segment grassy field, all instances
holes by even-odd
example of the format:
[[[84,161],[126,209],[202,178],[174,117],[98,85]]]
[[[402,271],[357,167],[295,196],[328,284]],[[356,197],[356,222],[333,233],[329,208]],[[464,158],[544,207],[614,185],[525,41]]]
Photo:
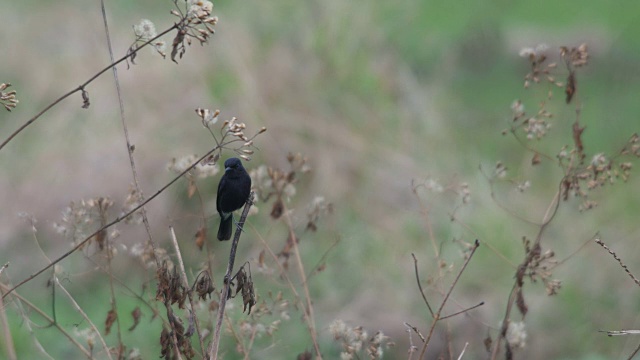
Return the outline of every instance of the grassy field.
[[[593,241],[596,234],[638,275],[638,179],[636,158],[616,156],[639,127],[640,47],[638,43],[640,4],[625,2],[398,1],[382,3],[331,0],[321,1],[216,1],[213,14],[219,17],[215,35],[202,47],[195,40],[177,64],[143,48],[133,64],[117,66],[126,117],[142,191],[148,198],[176,175],[166,169],[172,158],[208,152],[216,144],[193,110],[198,107],[222,110],[221,119],[236,117],[247,125],[247,135],[267,127],[255,141],[255,153],[245,167],[255,171],[262,165],[288,170],[287,153],[303,153],[312,171],[297,174],[296,192],[284,198],[291,220],[270,217],[274,198],[256,204],[258,212],[250,216],[238,250],[236,267],[250,261],[258,302],[265,307],[252,315],[243,314],[240,296],[231,301],[221,347],[224,359],[291,359],[307,350],[315,356],[314,341],[303,314],[311,301],[318,345],[325,359],[339,359],[345,348],[334,336],[336,318],[353,327],[362,325],[370,337],[380,330],[396,344],[384,350],[384,359],[417,358],[422,342],[408,323],[426,337],[433,322],[415,281],[414,253],[427,300],[437,309],[461,268],[475,239],[480,243],[443,309],[448,315],[484,301],[482,306],[436,324],[425,358],[458,358],[466,344],[464,359],[491,358],[483,342],[488,336],[497,343],[519,266],[527,255],[522,239],[541,239],[541,251],[553,250],[554,256],[539,267],[535,283],[527,276],[521,289],[529,311],[523,317],[514,302],[510,322],[525,324],[526,346],[512,349],[516,359],[605,359],[629,357],[640,341],[631,337],[609,337],[597,330],[639,329],[637,287],[611,255]],[[112,73],[108,71],[87,87],[92,105],[84,110],[79,92],[61,102],[0,149],[0,264],[11,263],[0,275],[0,284],[16,284],[70,249],[70,240],[54,230],[68,204],[102,196],[115,201],[106,216],[110,222],[119,215],[133,182]],[[60,96],[78,86],[110,63],[99,2],[76,1],[48,2],[25,0],[0,4],[0,83],[11,82],[21,103],[11,113],[0,109],[2,140]],[[155,301],[155,269],[145,267],[132,249],[149,238],[142,225],[117,224],[120,236],[112,242],[118,253],[110,264],[94,243],[56,265],[58,279],[94,323],[108,345],[138,349],[143,359],[159,356],[162,324],[152,310],[167,318],[162,302]],[[221,286],[230,244],[213,239],[218,220],[214,200],[219,175],[196,181],[198,193],[188,198],[188,180],[182,179],[147,205],[151,236],[176,261],[168,226],[174,226],[190,282],[209,264],[217,288]],[[86,358],[59,330],[11,294],[4,299],[0,357],[10,358],[9,343],[13,343],[18,358],[48,358],[36,345],[38,341],[52,358]],[[115,58],[123,56],[134,41],[132,26],[144,18],[153,21],[159,33],[175,23],[172,1],[114,1],[105,3]],[[567,105],[563,88],[544,82],[523,88],[531,64],[519,51],[546,43],[549,63],[556,62],[555,80],[565,83],[569,74],[558,49],[587,43],[590,57],[587,66],[575,68],[578,92]],[[57,321],[58,325],[85,346],[88,325],[59,286],[51,287],[49,270],[16,291]],[[590,190],[586,199],[568,195],[547,226],[540,225],[554,207],[566,169],[586,169],[601,153],[619,169],[621,162],[631,162],[630,178]],[[503,135],[514,123],[511,105],[520,98],[528,117],[536,114],[542,103],[552,115],[545,137],[528,141],[522,129]],[[559,165],[557,156],[566,145],[568,154],[576,146],[574,124],[579,119],[585,162]],[[332,204],[333,211],[320,217],[317,231],[306,230],[310,205],[319,195]],[[295,255],[283,250],[291,230],[297,235],[306,280],[301,277]],[[211,330],[215,312],[207,312],[210,300],[196,303],[200,325]],[[104,321],[115,297],[121,323],[107,335]],[[206,218],[208,251],[199,251],[194,236]],[[562,281],[556,295],[547,296],[548,280]],[[143,315],[135,330],[130,313],[139,305]],[[94,357],[108,358],[95,336]],[[495,175],[498,161],[508,168],[503,178]],[[580,212],[585,200],[598,202],[594,209]],[[163,38],[170,53],[174,33]],[[504,338],[495,358],[505,358]],[[265,249],[286,254],[274,260]],[[517,188],[527,180],[531,185],[523,193]],[[535,152],[540,154],[540,164],[532,165]],[[272,300],[280,291],[287,302]],[[76,225],[96,230],[96,223]],[[110,265],[112,276],[98,267]],[[369,358],[364,348],[358,358]],[[223,159],[234,154],[225,149]]]

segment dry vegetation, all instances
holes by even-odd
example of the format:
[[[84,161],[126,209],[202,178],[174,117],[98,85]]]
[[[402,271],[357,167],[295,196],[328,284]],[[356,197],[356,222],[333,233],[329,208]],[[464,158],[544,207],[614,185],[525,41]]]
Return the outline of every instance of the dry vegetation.
[[[301,29],[293,44],[278,42],[265,51],[247,28],[229,22],[220,36],[218,15],[210,1],[173,0],[162,31],[150,20],[140,20],[127,32],[107,25],[110,8],[76,20],[88,30],[82,37],[55,21],[73,22],[61,9],[42,22],[59,25],[63,60],[77,65],[22,75],[19,58],[36,58],[39,38],[1,66],[0,102],[4,108],[0,164],[6,174],[0,182],[7,209],[0,220],[3,240],[0,272],[2,355],[7,358],[186,359],[194,358],[255,359],[293,358],[302,359],[477,359],[549,358],[583,350],[582,354],[613,352],[632,359],[640,346],[596,345],[564,333],[577,331],[572,315],[553,307],[576,299],[559,300],[566,287],[596,293],[624,270],[638,286],[631,259],[607,240],[623,232],[588,215],[616,208],[618,194],[628,194],[640,150],[640,138],[635,132],[617,140],[612,151],[586,140],[584,73],[591,65],[589,45],[523,48],[519,55],[527,67],[521,100],[513,100],[506,129],[494,133],[491,142],[512,140],[499,159],[481,158],[480,170],[457,170],[453,157],[476,161],[469,148],[444,158],[446,138],[455,139],[436,113],[422,113],[428,94],[395,57],[378,49],[367,63],[375,85],[352,82],[358,66],[325,50],[333,46],[351,51],[355,59],[363,58],[353,34],[335,38],[348,18],[326,15],[354,10],[338,1],[316,11],[327,19],[328,35]],[[220,162],[231,156],[243,157],[252,176],[253,194],[243,209],[232,244],[213,241],[211,228],[218,224],[212,197],[218,179]],[[608,323],[621,330],[631,324],[610,321],[616,307],[587,320],[592,340],[611,341],[596,330]],[[351,92],[367,93],[368,86],[390,92],[398,101],[371,105]],[[581,257],[588,248],[605,267],[579,279],[589,266]],[[627,292],[631,282],[616,281],[607,291],[631,299],[637,289]],[[353,22],[354,32],[365,30],[374,17],[367,12]],[[430,156],[432,168],[420,163],[417,153]],[[609,330],[608,335],[633,335],[637,331]],[[539,336],[560,328],[552,337],[567,337],[556,341]],[[378,41],[382,35],[374,30],[366,43]],[[420,134],[436,132],[425,142]],[[56,94],[50,101],[37,94]],[[314,92],[291,99],[292,93]]]

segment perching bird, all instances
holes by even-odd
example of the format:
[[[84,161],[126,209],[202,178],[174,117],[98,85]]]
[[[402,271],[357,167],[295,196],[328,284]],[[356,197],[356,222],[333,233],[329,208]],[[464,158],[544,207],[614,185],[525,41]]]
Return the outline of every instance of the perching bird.
[[[251,179],[238,158],[229,158],[224,162],[225,172],[220,180],[217,192],[216,206],[221,218],[221,220],[217,236],[218,240],[230,240],[233,228],[233,212],[243,206],[249,197],[251,189]]]

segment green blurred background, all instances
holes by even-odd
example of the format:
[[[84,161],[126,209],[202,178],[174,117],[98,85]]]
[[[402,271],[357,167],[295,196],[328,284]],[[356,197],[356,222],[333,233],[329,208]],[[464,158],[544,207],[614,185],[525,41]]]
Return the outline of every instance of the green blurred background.
[[[198,107],[221,109],[223,118],[236,116],[254,131],[265,125],[269,130],[256,141],[260,151],[246,167],[252,169],[263,163],[284,168],[288,152],[305,153],[313,170],[302,178],[292,203],[295,224],[305,226],[304,207],[318,194],[333,202],[335,213],[322,220],[319,232],[304,235],[300,247],[309,270],[338,239],[326,259],[326,269],[309,281],[322,348],[327,359],[339,358],[340,345],[333,341],[327,327],[335,318],[389,335],[397,344],[384,355],[387,359],[406,358],[409,342],[404,321],[426,331],[431,323],[414,281],[412,252],[418,257],[423,281],[439,274],[428,232],[429,224],[451,270],[440,287],[445,290],[462,262],[460,241],[471,242],[477,237],[483,242],[455,291],[447,313],[484,301],[483,307],[439,325],[428,358],[444,354],[449,340],[455,357],[469,341],[465,359],[485,358],[483,339],[489,334],[495,339],[515,273],[523,254],[521,237],[535,237],[536,228],[512,215],[540,222],[562,175],[550,160],[531,168],[531,156],[512,137],[500,134],[510,123],[510,103],[520,98],[531,115],[552,87],[542,84],[525,90],[522,85],[530,64],[518,55],[520,49],[546,43],[553,55],[559,46],[590,45],[590,64],[578,72],[578,93],[587,155],[616,152],[638,128],[640,73],[640,3],[628,1],[339,1],[215,1],[214,13],[221,19],[209,46],[192,45],[178,65],[145,49],[133,66],[118,66],[127,117],[143,191],[149,196],[174,176],[165,169],[171,158],[209,151],[211,140],[192,111]],[[0,263],[11,262],[8,273],[16,283],[47,263],[34,241],[31,226],[16,214],[27,211],[37,219],[38,239],[50,259],[62,254],[70,246],[52,227],[70,201],[106,195],[121,204],[132,182],[112,77],[109,72],[90,85],[91,107],[83,111],[79,94],[55,107],[0,152]],[[21,104],[11,113],[0,111],[0,130],[6,136],[60,95],[82,83],[109,63],[99,1],[0,2],[0,82],[12,82]],[[515,352],[518,359],[606,359],[627,357],[640,340],[625,337],[609,338],[596,330],[639,328],[640,297],[634,284],[604,250],[591,242],[552,272],[564,284],[557,296],[547,297],[542,283],[524,286],[530,313],[526,316],[527,346]],[[578,201],[564,201],[542,244],[564,260],[598,232],[637,275],[640,271],[633,260],[639,253],[637,173],[629,181],[592,193],[600,207],[580,214]],[[186,263],[194,270],[204,258],[192,241],[200,205],[186,198],[184,182],[154,200],[149,209],[153,234],[160,245],[168,247],[168,225],[176,225]],[[171,1],[107,1],[106,5],[115,55],[122,56],[133,41],[132,26],[144,17],[153,21],[159,31],[173,24]],[[69,290],[101,329],[109,306],[108,280],[78,253],[62,263]],[[313,346],[297,311],[274,336],[257,340],[251,359],[292,358]],[[255,261],[262,249],[256,231],[277,251],[286,239],[286,227],[268,219],[269,205],[261,205],[239,250],[238,262]],[[546,106],[555,115],[549,137],[531,145],[553,156],[571,141],[571,124],[575,118],[575,103],[567,106],[560,88]],[[497,186],[496,196],[514,211],[505,213],[491,198],[491,190],[479,167],[490,173],[498,160],[508,165],[510,178],[532,181],[532,189],[522,194],[512,186]],[[126,346],[139,348],[146,359],[158,356],[159,322],[146,313],[139,328],[126,335]],[[41,357],[14,305],[8,304],[7,312],[19,358]],[[457,210],[459,195],[412,192],[411,183],[434,179],[442,185],[468,183],[472,203]],[[54,328],[35,329],[36,336],[54,358],[82,358]],[[51,291],[42,275],[19,291],[44,309],[51,309]],[[137,290],[150,276],[125,254],[115,260]],[[57,301],[57,315],[61,326],[87,328],[67,301]],[[259,296],[288,288],[272,277],[254,274]],[[118,242],[128,246],[146,239],[141,228],[123,226]],[[128,313],[137,305],[136,299],[117,289],[125,333]],[[218,179],[198,184],[205,197],[212,200]],[[221,270],[228,244],[212,244]],[[210,226],[218,226],[213,200],[205,204]],[[231,338],[226,336],[225,359],[237,358]],[[441,299],[436,287],[426,290],[433,305]],[[421,204],[429,209],[429,223],[421,213]],[[230,314],[236,319],[243,319],[237,307]],[[453,210],[463,224],[449,220]],[[559,65],[559,81],[567,75]]]

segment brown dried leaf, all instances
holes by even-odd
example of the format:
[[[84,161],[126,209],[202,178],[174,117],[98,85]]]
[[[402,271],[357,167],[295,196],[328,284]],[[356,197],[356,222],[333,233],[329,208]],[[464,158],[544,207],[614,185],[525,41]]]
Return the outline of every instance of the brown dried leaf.
[[[205,272],[203,276],[201,276],[196,284],[196,292],[201,300],[206,300],[207,296],[211,296],[211,294],[215,289],[209,276],[208,272]]]
[[[566,102],[568,105],[571,101],[576,91],[576,83],[575,72],[571,71],[567,79],[567,83],[565,88],[566,98]]]
[[[164,326],[160,336],[161,352],[161,358],[165,358],[169,359],[171,355],[172,344],[170,332],[169,332]]]
[[[187,33],[185,29],[181,29],[179,30],[178,30],[175,38],[173,39],[171,55],[171,60],[177,63],[176,58],[176,54],[177,56],[179,52],[179,56],[181,59],[185,51],[183,42]]]
[[[279,219],[282,215],[284,211],[284,205],[281,198],[278,198],[274,203],[272,209],[271,214],[270,214],[273,219]]]
[[[573,138],[576,149],[579,153],[582,153],[584,149],[582,140],[581,136],[586,127],[580,127],[580,125],[576,120],[573,125],[572,130],[573,128]]]
[[[132,331],[137,327],[138,323],[139,324],[142,313],[140,307],[136,307],[131,313],[131,315],[134,321],[133,325],[127,330]]]
[[[95,235],[95,239],[98,245],[100,250],[104,250],[105,242],[107,233],[106,229],[102,229]]]
[[[216,312],[217,311],[219,307],[219,303],[216,300],[212,300],[209,305],[209,311],[214,312]]]
[[[528,311],[528,307],[526,303],[523,295],[522,288],[520,288],[517,293],[516,304],[519,310],[523,317],[523,319],[526,315]]]
[[[198,246],[199,250],[202,250],[206,240],[206,232],[207,234],[206,228],[205,226],[201,226],[203,227],[199,228],[195,236],[196,240],[196,245]]]
[[[491,352],[492,343],[492,339],[489,333],[486,338],[483,341],[485,348],[485,349],[487,352]]]
[[[537,165],[541,163],[541,158],[539,154],[537,153],[535,153],[531,161],[531,163],[533,166]]]
[[[112,308],[108,313],[108,314],[105,321],[105,335],[109,335],[111,327],[116,320],[117,318],[117,314]]]
[[[86,91],[83,87],[81,95],[82,94],[83,103],[82,108],[85,109],[89,108],[90,106],[90,101],[89,96],[87,91]]]

